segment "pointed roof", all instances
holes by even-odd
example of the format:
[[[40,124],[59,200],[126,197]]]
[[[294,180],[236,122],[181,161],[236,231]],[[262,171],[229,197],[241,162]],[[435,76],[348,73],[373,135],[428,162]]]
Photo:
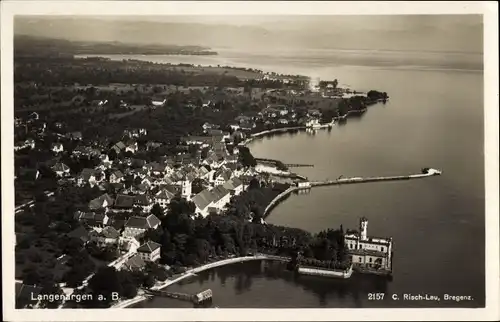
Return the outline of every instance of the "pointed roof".
[[[119,170],[117,170],[113,172],[112,175],[113,175],[118,178],[124,177],[124,174]]]
[[[113,227],[112,226],[108,226],[104,228],[103,229],[100,234],[104,237],[107,238],[112,239],[116,239],[120,237],[120,233]]]
[[[144,244],[137,249],[137,252],[146,253],[151,253],[157,249],[161,247],[161,245],[153,241],[148,241],[148,242]]]
[[[241,180],[239,178],[235,177],[227,181],[222,186],[228,190],[234,190],[243,184]]]
[[[143,217],[133,216],[129,218],[125,225],[125,227],[135,228],[146,229],[152,228],[160,224],[161,222],[156,216],[151,214],[147,217]]]
[[[137,195],[135,198],[135,204],[143,206],[147,206],[151,204],[151,199],[146,195]]]
[[[173,193],[167,189],[163,188],[165,189],[161,189],[155,196],[155,198],[160,199],[164,199],[169,200],[175,197],[175,193]]]
[[[145,261],[142,258],[139,254],[135,254],[127,260],[124,264],[127,268],[131,270],[140,269],[144,268],[146,265]]]
[[[225,188],[221,185],[214,187],[211,191],[213,198],[212,200],[217,201],[218,201],[230,193],[228,189]]]
[[[52,169],[53,171],[58,172],[66,172],[70,170],[68,166],[66,164],[59,162],[52,167]]]
[[[90,232],[85,228],[82,226],[78,226],[76,229],[68,233],[67,234],[68,237],[72,238],[76,238],[80,239],[85,242],[86,242],[89,240],[89,236]]]
[[[116,198],[115,202],[114,207],[119,208],[132,208],[134,204],[135,200],[135,196],[123,195],[117,195]]]
[[[113,198],[106,193],[102,195],[101,196],[94,199],[89,202],[89,208],[93,210],[102,208],[104,201],[107,201],[108,206],[114,205],[113,204]]]
[[[92,177],[90,176],[95,176],[96,172],[94,169],[86,168],[85,168],[81,171],[80,176],[81,178],[87,181]]]
[[[195,204],[198,209],[203,210],[207,208],[212,202],[213,201],[213,197],[212,193],[208,190],[205,189],[193,197],[192,200]]]

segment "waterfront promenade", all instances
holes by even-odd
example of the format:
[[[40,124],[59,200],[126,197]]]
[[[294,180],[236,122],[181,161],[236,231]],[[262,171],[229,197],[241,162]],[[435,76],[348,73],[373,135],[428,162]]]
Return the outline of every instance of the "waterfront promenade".
[[[289,258],[280,256],[261,254],[257,254],[250,256],[236,257],[222,260],[215,262],[206,264],[196,268],[191,269],[187,271],[181,275],[173,279],[169,279],[154,286],[149,289],[156,291],[161,290],[171,285],[179,282],[187,278],[194,276],[198,273],[204,271],[218,267],[226,265],[258,260],[266,260],[289,261]],[[110,308],[124,308],[129,307],[135,304],[143,301],[147,299],[147,297],[142,290],[141,290],[136,297],[126,300],[118,302]]]

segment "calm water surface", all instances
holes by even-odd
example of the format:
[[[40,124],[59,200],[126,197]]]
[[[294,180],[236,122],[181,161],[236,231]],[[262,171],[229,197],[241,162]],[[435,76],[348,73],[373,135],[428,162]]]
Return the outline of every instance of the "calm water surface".
[[[281,265],[257,262],[233,265],[201,273],[189,281],[170,287],[174,291],[193,293],[209,288],[214,292],[213,306],[224,307],[419,307],[452,306],[473,307],[484,306],[484,240],[484,205],[483,74],[475,69],[481,69],[481,56],[461,54],[369,53],[311,53],[272,55],[229,52],[215,57],[162,56],[145,59],[176,63],[223,64],[257,68],[284,73],[303,74],[324,79],[334,79],[360,90],[376,89],[390,93],[390,103],[372,106],[362,117],[349,119],[345,125],[335,127],[330,131],[322,130],[313,135],[305,133],[279,135],[254,141],[250,147],[255,156],[275,158],[291,163],[315,164],[315,168],[298,168],[297,172],[315,179],[336,178],[341,175],[356,176],[395,175],[418,173],[423,166],[443,169],[443,176],[420,180],[315,188],[307,195],[293,195],[273,210],[267,219],[269,223],[297,227],[313,232],[341,225],[356,229],[359,217],[365,216],[369,219],[368,234],[376,236],[393,236],[395,244],[394,277],[392,282],[369,276],[355,276],[347,281],[329,280],[296,276],[282,269]],[[390,300],[392,292],[401,296],[405,293],[439,295],[472,295],[472,302],[415,302]],[[142,303],[138,307],[192,307],[189,303],[158,297],[151,301]],[[386,292],[384,302],[368,301],[367,292]]]

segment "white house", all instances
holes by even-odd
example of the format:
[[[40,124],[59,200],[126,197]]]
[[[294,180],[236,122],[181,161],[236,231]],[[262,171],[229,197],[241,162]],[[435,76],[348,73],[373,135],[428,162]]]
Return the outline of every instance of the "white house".
[[[243,190],[243,183],[239,178],[235,177],[227,181],[223,184],[223,187],[228,190],[234,195],[239,195]]]
[[[240,128],[239,124],[231,124],[230,126],[231,130],[235,131],[240,129]]]
[[[142,195],[137,195],[135,199],[134,206],[140,208],[143,213],[149,213],[151,210],[153,206],[153,202],[151,198],[145,194],[140,194]]]
[[[108,226],[103,228],[100,232],[97,232],[91,233],[90,237],[91,241],[93,241],[98,244],[97,245],[101,247],[118,244],[120,234],[115,228],[111,226]]]
[[[168,189],[167,188],[160,190],[155,196],[154,201],[155,199],[155,203],[159,204],[164,209],[168,207],[168,203],[169,204],[171,199],[175,197],[175,193],[172,192]]]
[[[222,185],[232,177],[232,171],[223,167],[222,167],[214,173],[213,180],[214,185]]]
[[[33,112],[27,117],[31,120],[38,120],[39,118],[39,114],[37,112]]]
[[[107,154],[101,154],[99,157],[100,161],[103,163],[110,162],[109,157]]]
[[[70,171],[70,169],[66,164],[58,162],[52,168],[52,169],[56,174],[59,177],[63,177],[69,175]]]
[[[221,185],[215,187],[210,191],[212,195],[212,201],[213,207],[219,209],[217,210],[222,210],[229,203],[231,195],[229,190],[228,190]]]
[[[128,129],[124,130],[124,135],[130,137],[130,138],[134,137],[136,138],[142,136],[147,135],[147,130],[143,128],[138,128],[140,129]]]
[[[211,192],[209,190],[205,189],[193,197],[192,200],[196,207],[196,213],[201,215],[204,217],[208,216],[209,212],[209,208],[213,206],[213,196]]]
[[[106,209],[112,206],[114,202],[114,199],[106,193],[94,199],[89,202],[89,209],[94,210],[102,209]]]
[[[138,146],[137,142],[130,142],[125,148],[125,152],[127,152],[136,153],[138,150]]]
[[[85,223],[89,226],[94,228],[95,229],[100,230],[100,228],[102,228],[106,225],[110,223],[110,218],[104,213],[98,212],[100,213],[90,212],[84,212],[86,213],[81,213],[78,219],[80,222],[84,222]]]
[[[51,149],[53,152],[58,153],[62,152],[64,149],[64,147],[62,143],[58,142],[59,143],[53,143]]]
[[[123,182],[124,178],[124,174],[121,171],[117,170],[110,175],[109,180],[110,183],[119,183]]]
[[[160,255],[161,245],[157,243],[152,241],[148,241],[148,242],[144,244],[137,249],[137,252],[143,260],[153,262],[157,261],[160,257]]]
[[[163,99],[163,100],[160,98],[154,98],[156,99],[152,99],[151,104],[154,106],[158,107],[163,106],[166,102],[166,98]]]
[[[87,184],[87,183],[93,186],[97,183],[96,176],[96,172],[94,169],[86,168],[84,169],[83,169],[77,179],[77,184],[81,186]]]
[[[122,254],[127,253],[135,253],[140,246],[140,244],[138,240],[134,237],[125,237],[121,236],[118,240],[118,248],[119,250]]]

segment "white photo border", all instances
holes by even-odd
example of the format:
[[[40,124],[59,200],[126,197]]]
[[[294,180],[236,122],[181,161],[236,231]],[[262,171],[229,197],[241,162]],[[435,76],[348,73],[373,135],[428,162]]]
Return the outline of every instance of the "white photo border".
[[[2,177],[2,219],[3,305],[4,319],[10,321],[214,321],[265,321],[278,320],[301,321],[330,321],[334,320],[353,321],[369,320],[402,321],[452,320],[459,321],[482,320],[496,320],[500,319],[499,306],[500,275],[499,264],[499,195],[498,122],[499,116],[498,87],[498,7],[494,1],[463,2],[459,1],[441,2],[408,1],[340,2],[326,2],[230,1],[63,1],[7,1],[1,1],[1,55]],[[475,309],[216,309],[116,309],[14,310],[15,289],[14,284],[14,215],[13,96],[13,19],[15,15],[87,15],[91,16],[114,15],[167,15],[332,15],[449,14],[483,14],[484,33],[485,171],[485,216],[486,238],[485,249],[486,307]]]

